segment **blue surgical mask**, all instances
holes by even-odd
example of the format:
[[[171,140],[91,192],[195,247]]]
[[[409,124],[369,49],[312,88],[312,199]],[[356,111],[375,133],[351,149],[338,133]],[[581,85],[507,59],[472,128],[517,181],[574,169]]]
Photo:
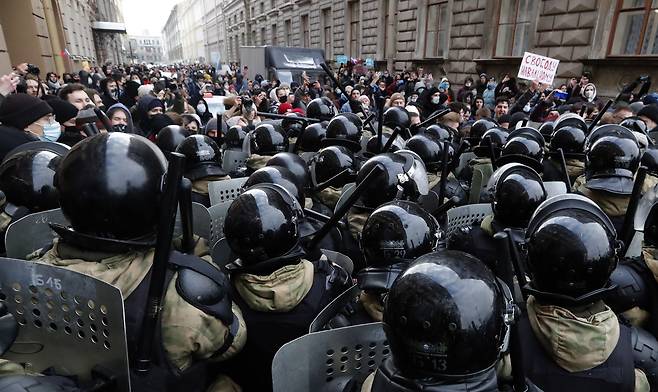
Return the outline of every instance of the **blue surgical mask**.
[[[61,128],[60,124],[56,121],[43,125],[43,134],[40,138],[41,140],[53,142],[57,141],[61,135]]]
[[[450,86],[448,82],[441,82],[438,87],[440,89],[444,90],[444,91],[448,90]]]

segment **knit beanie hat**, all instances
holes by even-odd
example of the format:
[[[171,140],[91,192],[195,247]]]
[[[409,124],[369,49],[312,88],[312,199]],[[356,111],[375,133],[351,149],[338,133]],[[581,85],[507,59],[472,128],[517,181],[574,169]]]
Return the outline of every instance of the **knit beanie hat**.
[[[70,103],[59,98],[48,99],[48,104],[52,107],[55,117],[56,121],[62,124],[76,117],[78,113],[78,109]]]
[[[651,104],[642,108],[637,114],[639,116],[644,116],[650,119],[655,123],[658,123],[658,106],[653,104]]]
[[[21,93],[8,95],[0,107],[0,123],[14,127],[22,130],[42,117],[51,113],[53,113],[53,109],[45,101],[27,94]]]

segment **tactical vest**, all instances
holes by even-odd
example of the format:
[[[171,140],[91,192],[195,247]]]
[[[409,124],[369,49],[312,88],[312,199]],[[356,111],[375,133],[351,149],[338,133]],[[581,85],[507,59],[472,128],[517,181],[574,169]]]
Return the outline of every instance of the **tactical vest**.
[[[326,328],[332,329],[364,324],[375,322],[359,300],[360,293],[355,296],[347,298],[345,303],[341,304],[342,305],[335,315],[327,323]]]
[[[305,298],[294,308],[287,312],[264,312],[253,310],[241,297],[238,292],[232,284],[232,297],[234,301],[241,309],[248,332],[248,337],[244,349],[235,357],[226,363],[226,373],[246,391],[272,391],[272,378],[271,369],[273,357],[280,347],[289,342],[308,333],[309,326],[316,316],[339,292],[332,291],[332,283],[333,267],[326,261],[321,260],[312,262],[314,266],[314,278],[312,286]]]
[[[135,391],[154,391],[189,392],[204,391],[209,381],[207,374],[207,361],[198,362],[182,372],[171,364],[167,357],[162,340],[160,319],[155,331],[153,350],[151,357],[151,369],[145,377],[131,371],[131,389]],[[146,276],[124,302],[126,328],[130,363],[134,363],[136,352],[139,345],[138,340],[141,334],[143,317],[147,307],[148,294],[152,270],[150,270]],[[170,264],[184,268],[188,263],[183,259],[184,255],[173,251],[170,258]],[[232,344],[236,326],[232,324],[230,336],[224,346],[214,356],[222,355]],[[167,268],[164,287],[168,287],[175,272],[173,268]]]
[[[496,258],[497,252],[496,243],[492,236],[487,233],[477,224],[469,227],[463,228],[455,232],[448,241],[448,248],[452,250],[459,250],[473,255],[477,257],[486,264],[490,268],[494,269],[496,265]]]
[[[195,192],[192,192],[192,202],[200,203],[201,204],[208,208],[210,207],[210,203],[209,194],[203,194]]]
[[[589,370],[571,373],[557,365],[548,355],[535,335],[526,314],[519,319],[519,333],[524,353],[524,369],[526,377],[545,392],[582,391],[611,392],[633,392],[635,388],[634,359],[632,351],[631,334],[631,329],[620,323],[620,335],[616,346],[611,354],[605,362]]]
[[[380,366],[375,374],[370,392],[414,392],[418,391],[429,392],[455,392],[459,391],[480,392],[493,392],[498,391],[497,378],[494,370],[491,369],[478,376],[470,377],[465,380],[456,380],[449,384],[426,384],[418,380],[408,379],[401,375],[399,371],[394,365],[392,358],[387,358]]]

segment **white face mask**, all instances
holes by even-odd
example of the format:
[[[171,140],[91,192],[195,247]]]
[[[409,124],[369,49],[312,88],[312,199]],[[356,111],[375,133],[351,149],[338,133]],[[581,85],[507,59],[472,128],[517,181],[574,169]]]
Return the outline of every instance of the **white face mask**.
[[[441,97],[432,97],[432,100],[431,100],[433,104],[440,104]]]
[[[205,105],[200,104],[198,105],[197,106],[197,111],[200,113],[205,113],[206,109]]]

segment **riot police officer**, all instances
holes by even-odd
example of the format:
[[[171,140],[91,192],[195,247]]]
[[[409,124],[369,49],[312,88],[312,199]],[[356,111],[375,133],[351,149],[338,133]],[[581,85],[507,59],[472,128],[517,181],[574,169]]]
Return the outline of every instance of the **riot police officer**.
[[[486,197],[492,204],[493,214],[485,217],[481,223],[468,227],[463,228],[453,234],[449,239],[448,248],[460,250],[474,255],[493,269],[496,264],[496,245],[493,238],[494,234],[508,228],[522,234],[536,208],[548,197],[543,183],[538,173],[531,168],[518,163],[513,163],[500,167],[491,177],[487,186]]]
[[[397,277],[413,260],[422,255],[434,251],[439,245],[443,235],[435,218],[416,203],[408,201],[396,200],[378,207],[366,220],[360,239],[360,246],[366,266],[355,275],[360,290],[357,295],[343,298],[343,302],[337,307],[337,313],[331,317],[325,327],[335,328],[378,321],[382,321],[383,299]]]
[[[173,152],[175,152],[178,147],[191,133],[182,126],[175,125],[171,125],[163,128],[156,136],[156,145],[161,149],[163,153],[167,154]]]
[[[284,152],[288,150],[289,142],[287,137],[279,124],[266,122],[258,125],[253,131],[248,134],[250,155],[246,163],[247,169],[247,174],[251,174],[252,172],[261,168],[266,165],[268,160],[274,155],[280,152]]]
[[[156,224],[161,211],[161,188],[168,163],[157,146],[143,137],[122,133],[106,133],[87,138],[72,148],[60,164],[55,180],[62,211],[71,226],[50,225],[58,235],[51,248],[40,250],[37,261],[90,275],[118,287],[124,296],[129,353],[133,358],[141,333],[143,316],[146,311],[151,269],[153,264]],[[205,371],[207,357],[221,360],[234,355],[245,344],[246,330],[239,308],[232,303],[227,278],[205,260],[196,257],[173,252],[169,260],[170,265],[164,283],[165,291],[154,350],[157,361],[153,361],[150,377],[133,377],[133,386],[139,390],[203,391],[210,384],[209,375]]]
[[[391,356],[384,361],[377,370],[366,379],[361,391],[367,392],[394,391],[499,391],[495,367],[508,329],[504,316],[509,307],[509,301],[504,294],[502,284],[476,257],[460,252],[443,250],[421,256],[406,269],[392,285],[385,303],[383,318],[385,332],[391,348]]]
[[[632,131],[624,127],[610,124],[602,126],[594,130],[588,137],[585,148],[585,174],[577,179],[573,185],[574,191],[591,199],[611,218],[617,230],[621,230],[624,218],[641,158],[639,145]]]
[[[603,301],[616,288],[608,281],[617,264],[619,248],[613,223],[605,213],[590,200],[580,195],[566,194],[549,199],[538,208],[531,220],[526,233],[528,274],[531,280],[524,290],[527,294],[527,311],[519,321],[519,332],[524,351],[524,373],[539,387],[548,392],[564,390],[565,386],[572,390],[621,391],[644,391],[656,388],[657,384],[655,360],[647,360],[658,347],[658,342],[646,332],[630,328],[620,322],[615,314]]]
[[[330,146],[322,149],[310,160],[310,172],[312,183],[314,188],[331,180],[330,184],[314,193],[318,200],[333,211],[341,195],[343,187],[348,183],[353,182],[356,177],[357,171],[357,162],[351,150],[341,146]],[[341,173],[345,174],[336,178]]]
[[[222,157],[220,149],[214,141],[207,136],[198,134],[189,136],[182,141],[175,151],[185,156],[185,175],[192,183],[192,200],[202,204],[207,207],[210,207],[210,202],[208,186],[209,182],[226,180],[230,178],[221,166]]]
[[[69,147],[58,143],[38,141],[24,144],[9,152],[0,166],[0,184],[2,212],[0,214],[0,253],[5,254],[5,231],[11,223],[28,214],[60,207],[57,190],[54,185],[54,176],[63,156],[68,152]]]
[[[271,362],[276,352],[283,344],[305,334],[316,315],[334,298],[351,285],[351,279],[346,271],[324,259],[313,261],[307,260],[300,244],[300,231],[298,223],[303,216],[303,211],[297,200],[281,186],[262,183],[249,188],[232,203],[227,213],[224,228],[224,234],[229,246],[240,258],[226,267],[230,270],[233,297],[242,310],[249,333],[249,339],[243,351],[230,364],[230,373],[245,390],[271,391]]]

